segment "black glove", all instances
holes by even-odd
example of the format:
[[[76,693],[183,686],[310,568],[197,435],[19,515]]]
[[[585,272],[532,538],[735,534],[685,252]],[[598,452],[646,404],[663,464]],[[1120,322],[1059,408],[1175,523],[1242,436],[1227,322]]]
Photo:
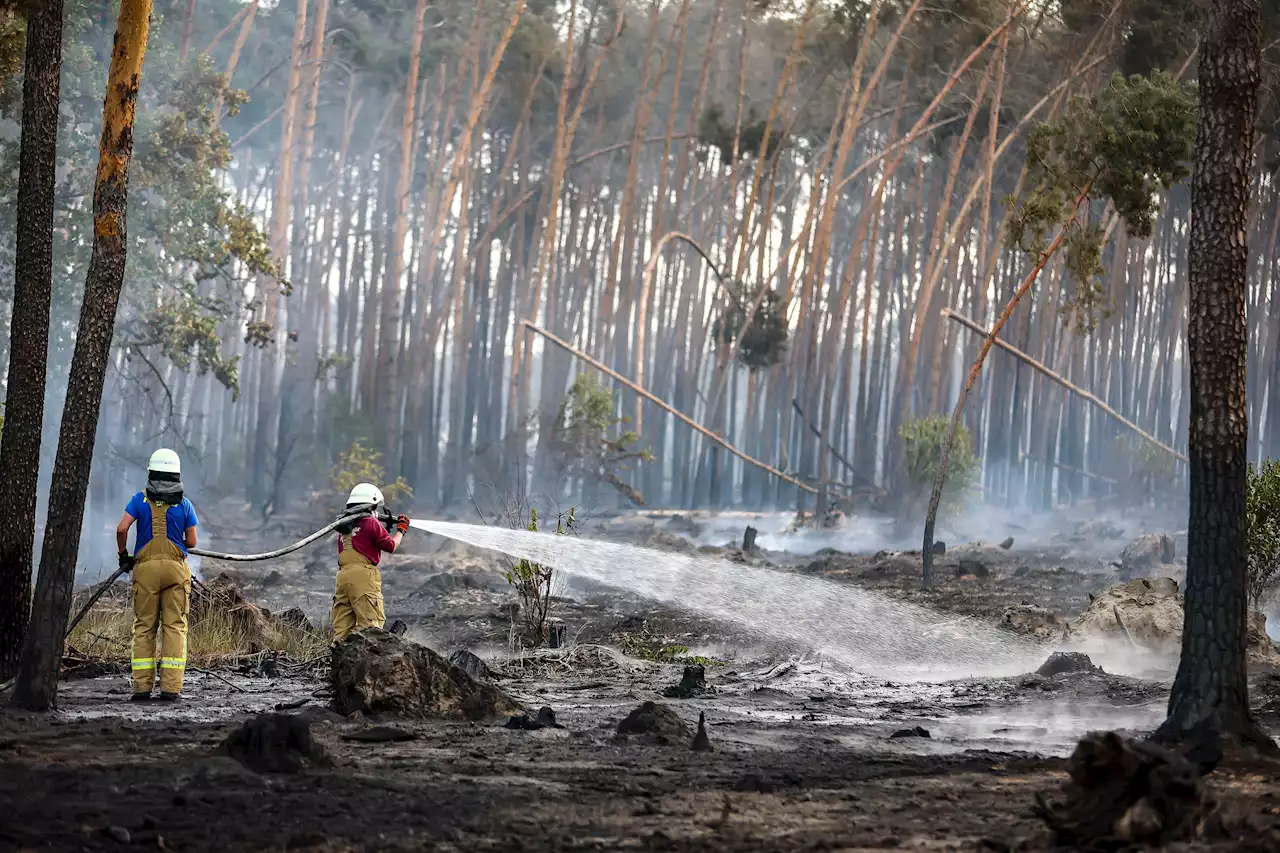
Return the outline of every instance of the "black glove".
[[[402,534],[407,533],[410,526],[410,518],[406,515],[402,514],[398,516],[395,526]]]
[[[119,568],[125,572],[131,571],[136,562],[135,557],[129,555],[127,551],[120,551],[118,554]]]

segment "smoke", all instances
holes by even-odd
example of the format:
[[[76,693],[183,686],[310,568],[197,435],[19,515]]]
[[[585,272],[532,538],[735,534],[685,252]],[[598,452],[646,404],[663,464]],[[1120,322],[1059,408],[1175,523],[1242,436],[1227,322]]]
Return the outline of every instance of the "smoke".
[[[1185,515],[1175,511],[1129,510],[1108,518],[1087,507],[1042,511],[975,505],[957,518],[940,518],[934,538],[950,545],[980,541],[996,544],[1012,536],[1016,550],[1049,553],[1064,560],[1096,563],[1099,571],[1107,571],[1127,541],[1145,532],[1165,532],[1175,535],[1175,541],[1185,536]],[[900,526],[892,516],[874,512],[860,512],[850,515],[839,529],[806,529],[790,533],[786,530],[795,517],[792,513],[764,513],[734,517],[713,516],[699,520],[701,531],[695,538],[696,544],[720,546],[741,541],[743,527],[749,524],[758,530],[756,543],[760,548],[808,556],[824,549],[863,554],[887,551],[921,550],[924,520]],[[1085,525],[1106,521],[1118,535],[1100,536],[1077,533]]]
[[[1273,601],[1271,604],[1263,609],[1263,611],[1266,621],[1266,630],[1269,637],[1275,642],[1280,643],[1280,603]]]
[[[1095,701],[1050,701],[1002,708],[996,707],[984,709],[980,714],[952,717],[929,724],[943,739],[981,742],[984,747],[994,748],[993,740],[1009,748],[1059,756],[1069,755],[1081,737],[1091,731],[1114,730],[1125,732],[1150,732],[1166,718],[1167,699],[1160,698],[1152,701],[1119,706]]]
[[[204,578],[201,567],[201,558],[197,555],[189,555],[187,562],[191,572],[192,577],[196,580],[203,582]]]

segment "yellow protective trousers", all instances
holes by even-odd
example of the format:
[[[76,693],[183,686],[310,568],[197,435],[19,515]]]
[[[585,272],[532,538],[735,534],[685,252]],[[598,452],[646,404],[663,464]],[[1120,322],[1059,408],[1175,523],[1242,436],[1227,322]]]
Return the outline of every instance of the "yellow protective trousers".
[[[383,627],[385,620],[380,571],[368,558],[354,549],[351,534],[342,534],[343,550],[339,553],[335,595],[333,599],[332,616],[333,641],[340,641],[353,631],[371,627]]]
[[[181,693],[185,668],[191,576],[182,550],[168,538],[166,517],[168,505],[148,499],[152,517],[152,538],[137,554],[132,576],[133,609],[132,676],[134,693],[150,693],[154,686],[157,666],[160,670],[160,690],[165,693]],[[159,628],[162,641],[157,648],[156,636]]]

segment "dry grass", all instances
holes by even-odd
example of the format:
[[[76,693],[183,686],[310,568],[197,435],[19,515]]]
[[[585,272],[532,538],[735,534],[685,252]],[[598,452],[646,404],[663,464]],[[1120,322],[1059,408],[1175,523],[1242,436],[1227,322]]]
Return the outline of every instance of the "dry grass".
[[[329,645],[327,624],[312,631],[274,622],[264,645],[262,635],[247,632],[240,621],[227,611],[212,608],[198,617],[193,613],[189,624],[187,658],[189,665],[200,667],[226,666],[266,652],[274,652],[296,661],[308,661],[326,655]],[[67,639],[67,647],[90,659],[128,664],[132,631],[132,610],[124,601],[103,599],[89,612]]]
[[[628,675],[657,669],[656,663],[631,658],[610,647],[594,644],[579,644],[575,642],[567,646],[557,649],[541,648],[524,651],[506,660],[488,662],[491,669],[508,677],[559,678],[574,674],[619,672]]]

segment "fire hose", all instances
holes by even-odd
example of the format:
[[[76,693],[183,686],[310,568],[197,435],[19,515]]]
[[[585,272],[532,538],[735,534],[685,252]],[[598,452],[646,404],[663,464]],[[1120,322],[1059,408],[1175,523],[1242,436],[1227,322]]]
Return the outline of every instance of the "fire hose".
[[[365,517],[374,516],[385,522],[393,517],[384,506],[380,508],[373,504],[355,506],[346,511],[336,520],[301,540],[285,547],[268,552],[246,555],[236,555],[196,548],[189,549],[190,555],[235,562],[255,562],[279,557],[300,549],[313,542],[344,524]],[[64,637],[70,636],[72,632],[97,602],[115,583],[118,579],[133,567],[129,566],[120,568],[98,587],[67,627]]]

